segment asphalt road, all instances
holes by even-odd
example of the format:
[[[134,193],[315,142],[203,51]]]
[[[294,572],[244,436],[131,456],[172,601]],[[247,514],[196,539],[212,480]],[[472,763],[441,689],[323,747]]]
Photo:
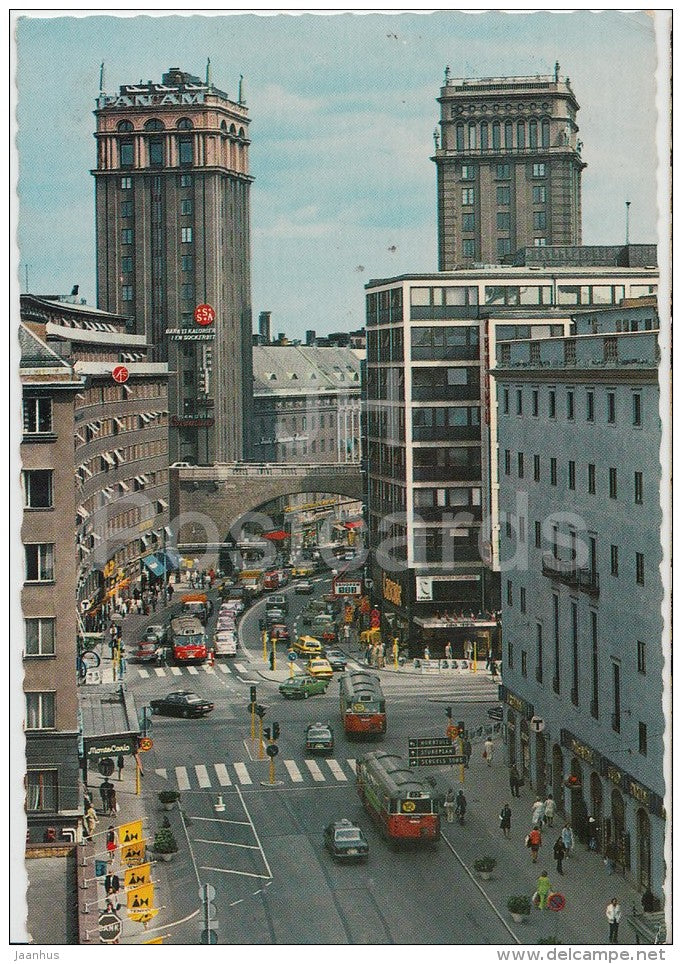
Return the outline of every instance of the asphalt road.
[[[214,885],[219,944],[416,943],[511,943],[514,939],[504,921],[506,914],[498,916],[445,839],[427,849],[400,849],[382,839],[362,807],[354,785],[353,762],[370,744],[347,741],[340,721],[335,680],[324,694],[300,701],[283,700],[275,683],[260,679],[241,648],[237,657],[211,672],[149,668],[145,677],[131,664],[126,682],[138,705],[173,689],[188,688],[216,702],[214,712],[204,719],[188,720],[154,717],[152,733],[155,748],[145,755],[144,789],[154,802],[157,790],[180,788],[182,809],[169,814],[180,847],[158,900],[169,920],[179,921],[196,911],[200,882]],[[410,736],[443,736],[446,705],[453,705],[453,716],[475,726],[486,721],[487,702],[481,702],[481,688],[471,687],[468,680],[452,682],[394,675],[387,683],[388,732],[381,745],[406,755]],[[371,843],[368,863],[352,866],[335,862],[322,846],[322,829],[328,821],[346,816],[361,825]],[[266,726],[276,719],[282,728],[274,777],[281,785],[269,786],[269,765],[250,740],[249,686],[256,681],[259,701],[267,707]],[[330,759],[306,757],[303,744],[305,724],[315,720],[332,721],[337,744]],[[262,601],[245,614],[241,628],[247,649],[260,656],[258,621],[265,607]],[[166,943],[198,943],[202,925],[199,915],[170,931]],[[290,592],[290,626],[311,597]],[[440,768],[427,771],[444,790],[456,775]],[[279,645],[278,668],[285,668],[286,646]],[[215,806],[220,794],[226,809],[217,813]],[[316,594],[326,591],[328,583],[316,583]]]

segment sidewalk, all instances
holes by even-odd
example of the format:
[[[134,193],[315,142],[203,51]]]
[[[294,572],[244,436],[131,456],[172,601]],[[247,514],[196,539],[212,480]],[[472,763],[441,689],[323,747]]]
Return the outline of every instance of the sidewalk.
[[[625,922],[634,905],[641,911],[640,896],[635,887],[618,875],[608,876],[601,855],[593,853],[576,840],[574,853],[563,863],[564,876],[557,875],[552,849],[566,819],[559,812],[554,819],[554,826],[542,829],[542,844],[537,864],[531,863],[531,855],[524,842],[531,827],[531,808],[536,795],[530,787],[522,787],[519,799],[511,796],[505,759],[506,748],[498,738],[494,743],[493,763],[489,766],[482,758],[482,747],[476,743],[463,788],[468,804],[464,826],[442,822],[443,833],[481,888],[523,944],[545,942],[548,937],[565,944],[607,944],[609,930],[605,915],[606,905],[614,895],[619,898],[623,914],[619,936],[620,943],[626,944],[632,940],[632,932]],[[547,871],[554,892],[559,892],[567,898],[564,910],[558,912],[533,910],[523,924],[514,924],[507,909],[508,897],[518,894],[533,895],[538,877],[543,870]],[[473,869],[473,861],[482,856],[495,857],[497,864],[490,881],[481,880]],[[509,802],[512,812],[510,839],[504,838],[499,827],[499,812],[505,802]],[[438,769],[440,782],[459,788],[459,767],[450,770]]]

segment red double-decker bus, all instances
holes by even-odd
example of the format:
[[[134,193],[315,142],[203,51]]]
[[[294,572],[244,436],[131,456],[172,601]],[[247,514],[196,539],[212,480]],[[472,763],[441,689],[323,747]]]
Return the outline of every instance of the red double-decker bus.
[[[386,732],[387,722],[385,700],[379,679],[376,675],[362,670],[350,670],[340,675],[340,709],[345,732],[348,736],[357,738],[379,736]]]
[[[406,761],[398,755],[383,751],[375,751],[367,754],[357,761],[356,768],[358,793],[366,810],[380,826],[384,835],[390,839],[429,843],[436,842],[440,836],[440,820],[438,803],[433,789],[410,769]]]

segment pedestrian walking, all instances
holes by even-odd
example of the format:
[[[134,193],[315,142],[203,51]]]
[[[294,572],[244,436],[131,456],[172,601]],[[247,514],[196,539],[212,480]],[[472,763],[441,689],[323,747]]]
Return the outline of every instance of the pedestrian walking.
[[[469,764],[470,758],[472,754],[472,745],[469,739],[465,738],[462,744],[462,749],[465,760],[464,764],[465,768],[469,768]]]
[[[105,887],[105,892],[107,896],[117,894],[120,889],[120,880],[117,874],[109,872],[105,877],[104,885]]]
[[[607,874],[607,875],[611,876],[614,874],[616,866],[616,850],[613,842],[609,841],[606,845],[604,851],[604,862]]]
[[[539,850],[542,844],[542,840],[540,830],[534,826],[526,837],[526,846],[531,850],[532,860],[533,863],[537,863]]]
[[[490,667],[491,678],[494,680],[497,676],[497,665],[495,660],[492,660]]]
[[[123,754],[118,754],[116,764],[117,765],[118,777],[119,783],[122,779],[122,774],[124,767],[124,759]]]
[[[606,917],[609,923],[609,943],[618,943],[618,930],[622,915],[622,911],[617,897],[613,897],[611,901],[607,906],[606,911]]]
[[[168,599],[169,603],[171,602],[174,590],[172,585],[169,581],[167,588]]]
[[[458,817],[460,825],[464,825],[464,818],[467,807],[467,802],[463,791],[460,789],[457,794],[455,802],[455,812]]]
[[[113,862],[117,848],[116,839],[116,833],[113,825],[109,825],[106,836],[106,849],[109,855],[109,861]]]
[[[117,637],[117,631],[116,627],[112,625],[109,630],[109,637],[110,657],[113,661],[116,647]]]
[[[110,784],[109,795],[109,800],[110,812],[112,815],[118,812],[119,806],[117,802],[116,793],[114,786]]]
[[[109,815],[111,812],[111,800],[110,793],[113,789],[113,786],[108,779],[103,781],[99,788],[102,806],[102,811],[105,815]]]
[[[510,790],[513,797],[519,797],[520,795],[519,789],[522,784],[516,766],[511,766],[509,773],[509,780]]]
[[[599,848],[598,835],[599,837],[599,828],[596,819],[591,815],[588,820],[588,849],[594,852],[597,852]]]
[[[91,803],[84,816],[85,834],[85,838],[91,840],[99,821],[95,810]]]
[[[448,823],[454,822],[455,804],[455,796],[453,788],[449,788],[446,794],[444,802],[444,807],[446,815],[446,819]]]
[[[119,680],[122,680],[125,674],[126,668],[126,652],[124,646],[120,644],[119,653],[119,663],[118,668],[119,672],[118,676]]]
[[[423,658],[425,660],[430,660],[431,657],[430,652],[428,645],[424,647]]]
[[[544,804],[544,818],[546,825],[552,827],[555,815],[556,815],[556,805],[552,794],[549,794]]]
[[[537,905],[539,910],[547,909],[548,901],[548,897],[551,891],[551,884],[546,870],[545,869],[537,879],[536,890],[538,898],[538,903]]]
[[[469,640],[465,640],[465,657],[470,663],[473,659],[473,643]]]
[[[491,766],[493,758],[494,752],[494,745],[492,739],[489,737],[487,737],[484,743],[483,758],[488,766]]]
[[[553,848],[553,856],[556,862],[557,872],[558,874],[563,875],[563,861],[566,855],[566,848],[560,835],[556,841]]]
[[[537,797],[532,807],[531,818],[532,826],[540,828],[543,824],[545,813],[545,805],[541,798]]]
[[[499,815],[500,823],[500,828],[502,831],[504,837],[509,838],[511,829],[511,820],[512,812],[508,803],[505,803],[502,808]]]
[[[567,822],[562,829],[561,836],[566,852],[566,857],[569,857],[574,849],[574,834],[569,822]]]
[[[450,660],[452,657],[452,646],[449,641],[445,643],[444,656],[445,660]]]

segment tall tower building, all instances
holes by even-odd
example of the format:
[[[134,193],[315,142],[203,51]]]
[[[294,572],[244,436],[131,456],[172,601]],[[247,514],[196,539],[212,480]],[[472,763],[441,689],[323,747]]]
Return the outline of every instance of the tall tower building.
[[[582,161],[576,116],[579,108],[568,78],[560,78],[558,63],[552,76],[465,79],[450,78],[448,68],[438,101],[441,106],[440,130],[434,132],[438,204],[438,242],[439,270],[445,271],[480,263],[501,263],[521,247],[581,244],[581,173],[586,164]]]
[[[170,459],[202,464],[239,460],[250,455],[249,430],[252,420],[252,385],[249,204],[251,179],[248,161],[248,114],[240,91],[235,101],[212,84],[209,64],[205,81],[172,67],[159,83],[147,82],[121,86],[117,95],[100,91],[95,112],[97,149],[96,188],[97,297],[99,308],[134,317],[136,332],[145,334],[152,347],[151,359],[169,362]],[[209,305],[211,310],[194,315],[196,307]]]

